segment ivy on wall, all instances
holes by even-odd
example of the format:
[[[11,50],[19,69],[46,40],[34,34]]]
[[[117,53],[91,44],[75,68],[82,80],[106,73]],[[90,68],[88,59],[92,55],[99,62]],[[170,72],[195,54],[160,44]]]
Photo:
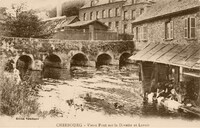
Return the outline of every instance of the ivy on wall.
[[[42,53],[50,53],[54,52],[69,53],[69,51],[73,50],[77,51],[81,51],[87,54],[89,54],[93,56],[95,56],[100,52],[98,51],[105,52],[110,51],[114,53],[121,53],[125,51],[133,51],[134,49],[134,45],[133,41],[91,41],[87,40],[83,41],[65,40],[53,40],[49,39],[49,40],[44,39],[40,39],[20,38],[16,38],[4,37],[0,37],[0,45],[3,46],[4,46],[3,49],[4,50],[14,49],[15,52],[24,52],[28,54],[33,54],[33,55],[39,52]]]

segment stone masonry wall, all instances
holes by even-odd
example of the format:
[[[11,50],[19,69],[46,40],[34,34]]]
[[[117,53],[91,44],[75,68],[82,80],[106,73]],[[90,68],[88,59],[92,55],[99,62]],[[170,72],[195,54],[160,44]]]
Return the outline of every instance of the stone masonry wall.
[[[82,53],[88,56],[89,60],[92,61],[96,61],[97,56],[101,53],[109,53],[115,58],[113,59],[118,59],[120,55],[124,52],[128,51],[132,53],[134,50],[134,42],[132,41],[88,41],[60,40],[52,40],[36,39],[20,38],[0,37],[0,42],[1,50],[7,57],[14,58],[19,57],[22,55],[29,55],[34,60],[39,60],[44,61],[45,57],[49,55],[50,54],[55,54],[61,58],[62,62],[62,67],[68,67],[70,60],[74,55],[78,53]]]
[[[183,44],[193,42],[198,42],[196,41],[200,39],[200,21],[199,12],[187,14],[173,17],[166,18],[150,22],[143,23],[139,25],[135,25],[135,27],[141,27],[143,25],[147,25],[148,29],[148,40],[146,41],[135,41],[138,43],[146,42],[150,43],[153,42],[168,43]],[[188,39],[184,38],[184,27],[185,23],[184,19],[189,17],[195,17],[196,19],[196,38],[194,39]],[[169,20],[173,21],[174,26],[173,28],[174,32],[173,39],[167,40],[165,38],[165,25],[166,21],[170,21]]]

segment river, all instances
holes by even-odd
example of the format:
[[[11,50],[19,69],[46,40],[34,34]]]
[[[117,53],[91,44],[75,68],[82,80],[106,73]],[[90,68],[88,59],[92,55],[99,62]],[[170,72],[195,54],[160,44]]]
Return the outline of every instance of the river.
[[[188,120],[194,120],[199,119],[193,115],[179,112],[172,112],[167,110],[163,108],[159,108],[154,104],[144,104],[143,101],[142,83],[139,81],[138,72],[134,73],[133,71],[123,71],[121,72],[117,70],[108,71],[106,70],[99,70],[101,71],[78,72],[74,72],[71,78],[67,80],[44,79],[44,82],[38,96],[38,101],[40,104],[40,116],[47,116],[64,117],[68,118],[73,117],[83,117],[91,115],[105,116],[111,117],[114,116],[120,116],[145,118],[149,118],[153,117],[158,118],[179,119]]]

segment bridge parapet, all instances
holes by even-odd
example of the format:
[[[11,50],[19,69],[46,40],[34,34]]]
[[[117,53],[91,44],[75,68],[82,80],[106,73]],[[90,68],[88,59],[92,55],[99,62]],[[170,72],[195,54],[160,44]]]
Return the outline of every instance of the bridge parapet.
[[[104,51],[102,52],[111,51],[114,53],[121,53],[125,51],[134,51],[134,45],[133,41],[116,41],[110,40],[105,41],[99,40],[100,41],[82,40],[66,40],[48,39],[44,39],[24,38],[20,38],[4,37],[0,37],[0,45],[3,51],[7,51],[13,52],[14,55],[17,52],[24,52],[28,54],[34,54],[38,52],[58,52],[67,53],[72,50],[82,51],[83,52],[87,54],[94,55],[92,56],[98,55],[99,51]]]
[[[125,55],[120,59],[126,58],[134,52],[135,48],[133,41],[107,40],[106,41],[100,40],[69,40],[47,39],[24,38],[1,37],[0,37],[0,48],[1,54],[6,55],[7,59],[13,59],[16,65],[22,62],[27,64],[27,68],[33,70],[38,70],[38,64],[43,63],[54,68],[60,68],[66,70],[70,69],[70,66],[76,64],[87,64],[87,66],[91,66],[95,67],[98,63],[114,65],[119,65],[120,56],[121,57],[123,53]]]

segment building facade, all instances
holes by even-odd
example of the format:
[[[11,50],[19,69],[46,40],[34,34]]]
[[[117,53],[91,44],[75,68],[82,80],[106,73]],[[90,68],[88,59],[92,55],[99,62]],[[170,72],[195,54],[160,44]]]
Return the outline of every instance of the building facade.
[[[197,105],[200,106],[200,46],[199,42],[200,36],[200,0],[161,0],[156,3],[147,9],[145,13],[135,19],[132,23],[135,36],[134,40],[138,46],[141,44],[145,44],[145,46],[135,55],[130,58],[131,59],[139,62],[140,63],[144,92],[152,92],[152,85],[153,81],[160,84],[164,82],[175,81],[174,87],[179,94],[183,98],[178,102],[187,104],[190,103],[193,107]],[[185,94],[182,94],[183,90],[185,90]]]
[[[154,42],[176,43],[184,44],[185,43],[191,42],[195,42],[200,39],[199,31],[200,29],[199,2],[198,0],[192,0],[188,1],[184,0],[173,0],[161,0],[161,1],[149,8],[148,12],[143,15],[142,15],[132,22],[133,30],[136,36],[135,37],[136,42],[149,42],[147,43]]]
[[[145,12],[149,5],[155,3],[149,0],[91,0],[84,6],[80,9],[79,14],[79,19],[83,21],[98,19],[100,21],[104,23],[110,27],[110,30],[118,31],[120,33],[124,33],[133,34],[132,28],[132,24],[131,23],[140,15]]]

